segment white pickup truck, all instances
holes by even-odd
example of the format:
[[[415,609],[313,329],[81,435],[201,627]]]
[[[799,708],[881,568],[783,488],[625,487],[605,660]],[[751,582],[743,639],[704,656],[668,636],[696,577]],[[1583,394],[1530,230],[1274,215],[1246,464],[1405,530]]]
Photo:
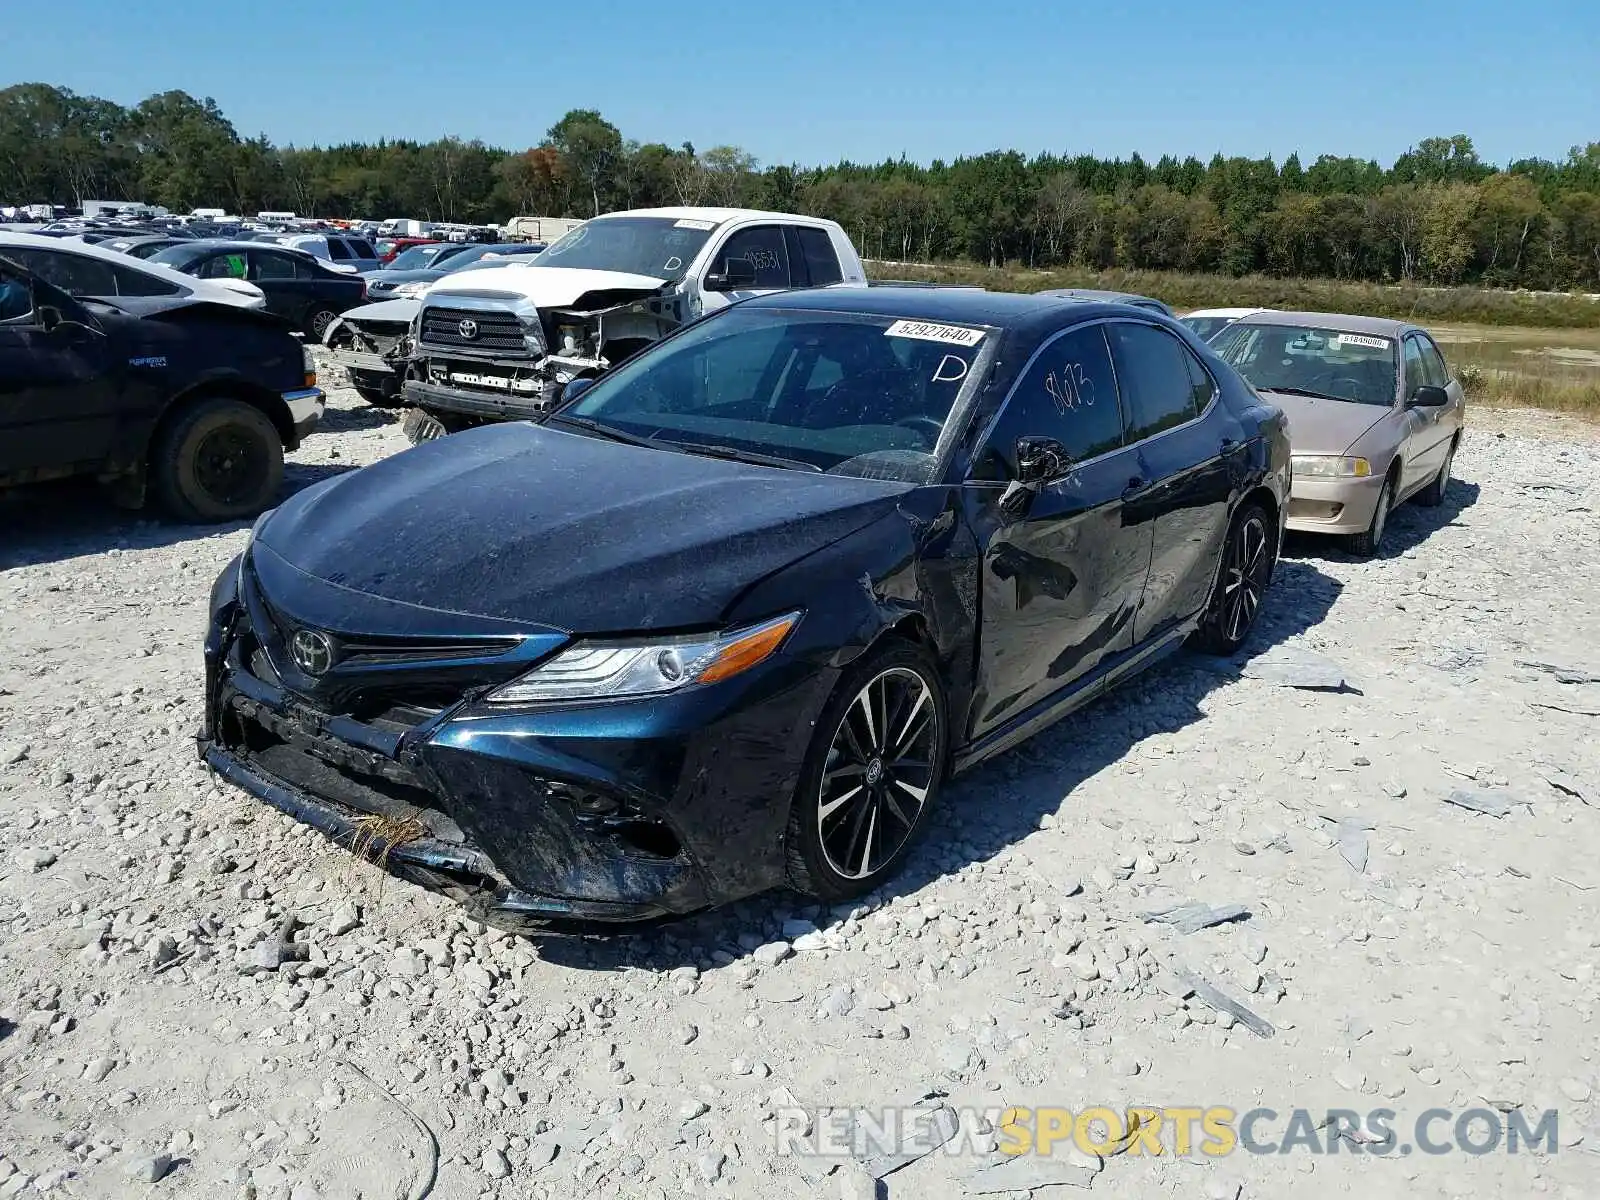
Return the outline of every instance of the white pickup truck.
[[[326,335],[335,361],[366,378],[369,391],[375,374],[390,370],[400,379],[405,401],[421,412],[408,419],[407,430],[415,441],[487,421],[536,417],[549,410],[570,380],[597,375],[685,322],[746,297],[785,289],[867,283],[860,256],[836,222],[798,215],[725,208],[664,208],[614,213],[589,220],[530,261],[446,275],[415,301],[390,301],[348,311]]]

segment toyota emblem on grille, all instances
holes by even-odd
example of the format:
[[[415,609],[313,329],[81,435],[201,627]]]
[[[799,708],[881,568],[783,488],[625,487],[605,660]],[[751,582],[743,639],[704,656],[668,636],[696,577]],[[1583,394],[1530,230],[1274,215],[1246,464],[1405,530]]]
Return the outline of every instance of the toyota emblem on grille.
[[[332,667],[334,658],[334,648],[329,638],[315,630],[299,629],[292,636],[290,650],[294,663],[301,671],[310,676],[320,676]]]
[[[477,322],[471,319],[462,319],[458,326],[458,332],[463,339],[472,340],[478,336],[478,326]]]

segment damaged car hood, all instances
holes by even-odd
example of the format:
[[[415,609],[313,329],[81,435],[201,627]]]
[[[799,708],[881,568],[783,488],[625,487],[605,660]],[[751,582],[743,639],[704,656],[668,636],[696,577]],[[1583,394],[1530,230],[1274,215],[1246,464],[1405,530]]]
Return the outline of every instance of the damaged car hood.
[[[448,276],[433,286],[428,293],[429,299],[455,295],[513,295],[530,301],[541,308],[570,306],[587,293],[633,290],[643,295],[655,292],[669,281],[657,277],[620,272],[547,266],[531,263],[506,265],[489,274],[474,273]]]
[[[891,513],[910,484],[778,469],[617,443],[523,423],[510,423],[453,434],[301,492],[279,508],[258,532],[258,540],[302,572],[347,590],[415,606],[556,627],[578,635],[714,627],[747,588],[787,565]]]

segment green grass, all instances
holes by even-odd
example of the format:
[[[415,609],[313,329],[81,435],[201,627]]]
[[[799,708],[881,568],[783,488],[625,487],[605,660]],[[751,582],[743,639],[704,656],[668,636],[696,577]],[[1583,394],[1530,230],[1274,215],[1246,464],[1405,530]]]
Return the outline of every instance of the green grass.
[[[969,264],[915,265],[869,262],[868,276],[948,283],[975,284],[999,291],[1031,292],[1058,287],[1085,287],[1124,291],[1153,296],[1181,311],[1210,307],[1254,307],[1363,314],[1409,320],[1425,326],[1450,322],[1481,325],[1600,330],[1600,302],[1580,295],[1535,293],[1479,288],[1432,288],[1317,279],[1289,279],[1255,275],[1242,277],[1131,270],[1092,271],[1084,269],[1037,270],[983,267]]]

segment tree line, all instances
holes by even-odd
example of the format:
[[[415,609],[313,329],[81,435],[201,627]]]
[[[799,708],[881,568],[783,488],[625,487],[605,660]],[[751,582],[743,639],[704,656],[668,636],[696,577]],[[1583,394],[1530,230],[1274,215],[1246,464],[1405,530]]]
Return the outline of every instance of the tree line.
[[[0,203],[81,203],[88,199],[135,199],[182,212],[206,205],[244,214],[277,209],[325,217],[407,217],[494,223],[513,215],[586,216],[622,208],[675,204],[741,205],[823,215],[841,222],[867,257],[892,260],[1147,269],[1544,288],[1600,288],[1600,141],[1575,149],[1563,160],[1522,159],[1501,168],[1482,162],[1467,136],[1425,138],[1386,168],[1372,160],[1324,155],[1307,165],[1293,152],[1281,162],[1243,157],[1121,159],[996,151],[945,162],[764,166],[741,148],[637,143],[594,110],[571,110],[533,147],[514,152],[455,137],[304,147],[274,145],[265,135],[242,138],[214,101],[169,90],[130,108],[39,82],[0,89]]]

